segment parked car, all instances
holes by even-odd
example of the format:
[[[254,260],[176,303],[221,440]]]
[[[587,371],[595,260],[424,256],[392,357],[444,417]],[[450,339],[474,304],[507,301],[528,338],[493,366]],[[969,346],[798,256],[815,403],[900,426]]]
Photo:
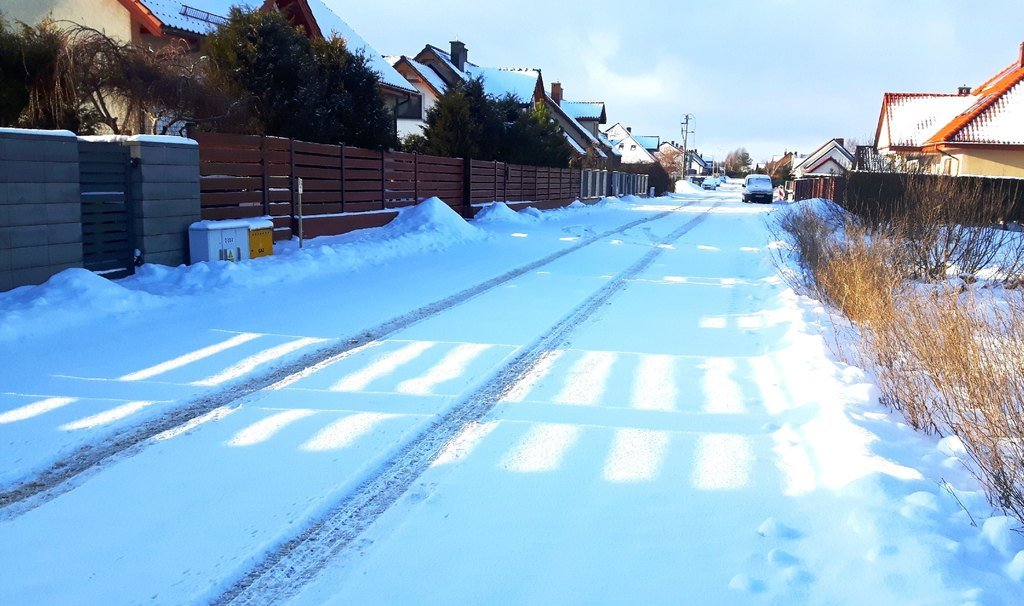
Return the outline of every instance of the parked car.
[[[772,203],[774,191],[771,176],[764,174],[750,174],[744,180],[742,189],[743,203],[751,202]]]
[[[708,177],[704,179],[701,185],[704,190],[716,190],[718,186],[718,180],[713,177]]]

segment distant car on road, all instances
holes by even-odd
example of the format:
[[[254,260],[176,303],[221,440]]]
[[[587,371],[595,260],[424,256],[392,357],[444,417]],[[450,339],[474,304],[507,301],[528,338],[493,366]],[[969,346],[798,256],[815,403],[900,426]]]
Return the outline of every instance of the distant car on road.
[[[700,186],[705,190],[716,190],[718,186],[718,180],[713,177],[706,177]]]
[[[742,189],[743,203],[751,202],[772,203],[774,191],[771,176],[764,174],[751,174],[745,178]]]

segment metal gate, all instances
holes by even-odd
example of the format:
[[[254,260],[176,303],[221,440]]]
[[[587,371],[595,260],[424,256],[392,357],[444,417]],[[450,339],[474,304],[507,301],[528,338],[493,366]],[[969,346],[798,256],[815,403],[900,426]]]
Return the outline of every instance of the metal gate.
[[[120,278],[134,273],[135,262],[130,177],[131,164],[130,151],[127,147],[117,144],[79,141],[79,148],[83,243],[83,264],[85,268],[110,278]]]

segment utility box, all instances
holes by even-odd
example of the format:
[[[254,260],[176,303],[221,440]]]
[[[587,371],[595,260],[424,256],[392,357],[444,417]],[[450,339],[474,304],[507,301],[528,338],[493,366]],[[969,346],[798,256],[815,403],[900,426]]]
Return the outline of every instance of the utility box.
[[[249,222],[249,258],[256,258],[273,255],[273,222],[269,220],[253,220]]]
[[[250,245],[249,240],[250,222],[242,220],[225,220],[221,221],[202,221],[191,224],[189,228],[190,258],[192,264],[203,261],[229,261],[236,262],[250,257]]]

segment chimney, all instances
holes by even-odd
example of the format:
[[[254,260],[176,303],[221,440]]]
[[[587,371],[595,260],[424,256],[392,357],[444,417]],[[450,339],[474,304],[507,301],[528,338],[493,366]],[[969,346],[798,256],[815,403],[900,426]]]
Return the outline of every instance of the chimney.
[[[1023,41],[1020,47],[1020,52],[1018,60],[1018,65],[1020,68],[1024,68],[1024,43]]]
[[[630,127],[626,127],[627,133],[630,133],[631,135],[632,129],[631,127]]]
[[[971,94],[971,87],[965,85],[957,88],[957,94],[960,96],[967,96]]]
[[[451,51],[450,53],[452,62],[459,71],[465,71],[465,66],[468,56],[468,48],[460,41],[456,40],[450,42],[451,47]]]
[[[562,86],[560,82],[553,82],[551,86],[551,98],[557,105],[561,104],[563,97],[563,91]]]
[[[841,146],[845,146],[845,138],[836,138],[837,143]]]

